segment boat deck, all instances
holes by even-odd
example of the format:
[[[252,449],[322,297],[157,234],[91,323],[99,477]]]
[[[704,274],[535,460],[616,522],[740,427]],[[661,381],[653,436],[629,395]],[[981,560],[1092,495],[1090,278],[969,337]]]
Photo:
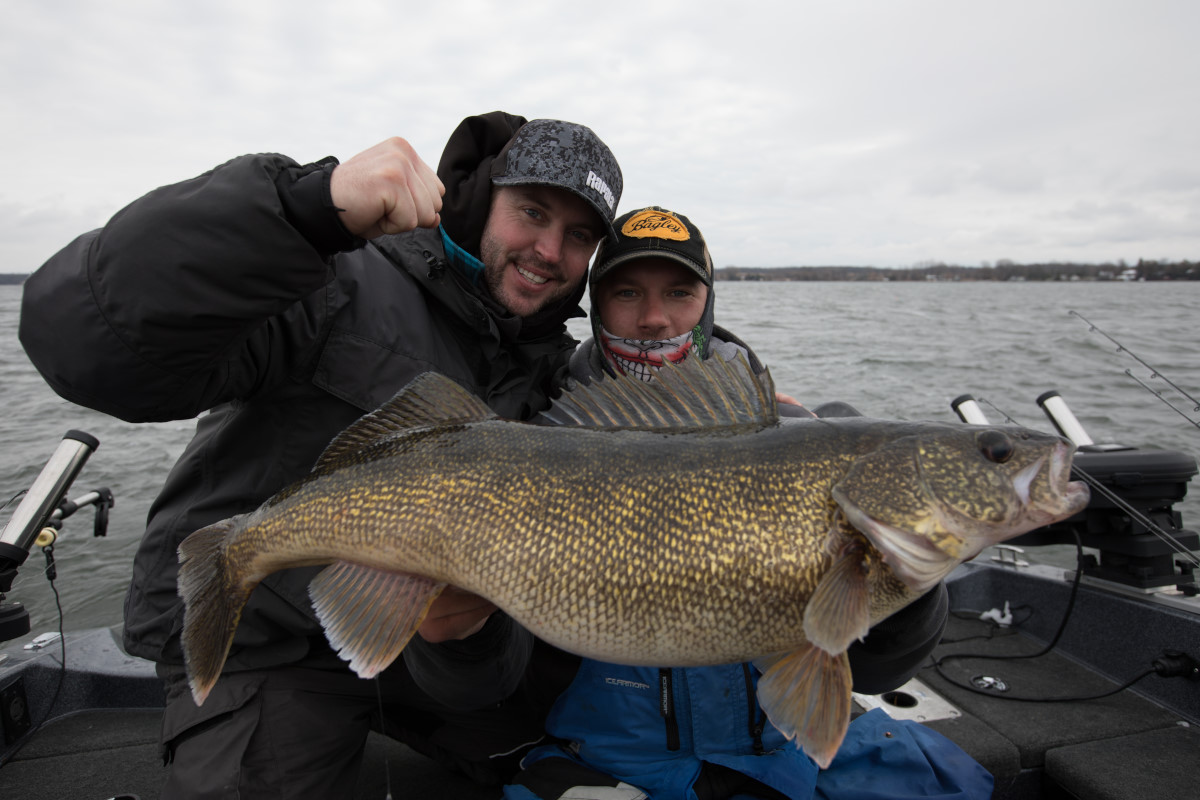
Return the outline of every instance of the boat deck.
[[[996,799],[1036,798],[1104,800],[1123,798],[1197,796],[1200,750],[1200,682],[1151,675],[1113,696],[1084,702],[1022,702],[976,694],[954,685],[928,667],[913,684],[877,700],[896,714],[912,716],[955,741],[996,776]],[[70,798],[158,797],[164,774],[157,747],[161,691],[150,665],[122,654],[109,630],[73,634],[69,641],[68,666],[56,707],[84,709],[53,718],[24,740],[0,770],[0,797],[9,800],[60,800]],[[962,682],[983,674],[1004,681],[1010,696],[1047,698],[1105,693],[1144,671],[1167,648],[1200,655],[1200,614],[1149,605],[1145,599],[1120,597],[1083,586],[1061,639],[1052,652],[1034,658],[1004,659],[963,658],[944,662],[945,675]],[[968,563],[950,578],[951,606],[957,610],[934,657],[963,653],[1008,657],[1038,653],[1053,636],[1067,606],[1069,583]],[[408,798],[496,798],[498,788],[477,786],[390,740],[372,734],[356,797],[386,798],[389,773],[393,796]],[[29,717],[42,718],[61,675],[57,643],[37,653],[8,650],[9,660],[0,664],[0,698],[9,710],[18,690],[29,700]],[[997,629],[970,613],[1001,606],[1010,600],[1017,629]],[[13,720],[0,715],[6,734],[13,731]],[[926,689],[948,702],[947,706],[923,695]],[[72,664],[89,665],[86,673],[73,670]],[[96,707],[98,696],[110,707]]]

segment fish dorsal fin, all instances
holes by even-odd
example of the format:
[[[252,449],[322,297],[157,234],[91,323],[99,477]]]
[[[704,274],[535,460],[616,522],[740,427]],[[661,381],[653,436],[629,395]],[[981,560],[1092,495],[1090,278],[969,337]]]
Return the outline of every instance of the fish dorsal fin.
[[[564,392],[544,414],[547,419],[561,425],[609,428],[646,429],[742,428],[773,425],[779,420],[773,384],[768,371],[756,376],[743,354],[739,354],[735,360],[687,358],[679,365],[665,363],[656,373],[653,381],[647,382],[625,375],[597,379]]]
[[[365,415],[336,436],[323,452],[313,471],[318,471],[377,442],[401,432],[415,428],[461,424],[495,418],[494,412],[481,400],[444,375],[434,372],[427,372],[418,376],[378,409]]]

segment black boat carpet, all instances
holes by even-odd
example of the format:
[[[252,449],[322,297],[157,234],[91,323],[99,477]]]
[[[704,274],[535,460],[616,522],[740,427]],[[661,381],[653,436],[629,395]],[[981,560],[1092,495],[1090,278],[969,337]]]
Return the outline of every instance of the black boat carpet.
[[[964,658],[944,660],[941,674],[929,666],[917,676],[964,713],[959,719],[930,722],[928,726],[951,738],[993,773],[996,779],[996,799],[1030,796],[1040,784],[1045,797],[1128,798],[1156,796],[1142,793],[1095,792],[1095,787],[1080,780],[1083,775],[1119,770],[1127,778],[1119,787],[1162,777],[1158,769],[1135,755],[1143,743],[1168,735],[1195,734],[1182,726],[1179,717],[1129,690],[1098,699],[1051,702],[1016,701],[1012,697],[1048,699],[1100,695],[1119,685],[1053,650],[1037,657],[1012,659]],[[987,622],[952,617],[941,645],[935,650],[934,659],[953,654],[981,654],[989,656],[1033,655],[1045,649],[1043,643],[1007,629],[998,631]],[[1178,786],[1200,774],[1200,748],[1194,748],[1170,768]],[[975,680],[1004,685],[1006,690],[979,694],[955,685]],[[1011,743],[1017,754],[1016,763],[997,756],[996,734]],[[972,723],[980,723],[989,731],[985,733]],[[1115,758],[1127,748],[1130,755]],[[1162,680],[1152,674],[1145,681]],[[1159,796],[1189,796],[1185,793]]]

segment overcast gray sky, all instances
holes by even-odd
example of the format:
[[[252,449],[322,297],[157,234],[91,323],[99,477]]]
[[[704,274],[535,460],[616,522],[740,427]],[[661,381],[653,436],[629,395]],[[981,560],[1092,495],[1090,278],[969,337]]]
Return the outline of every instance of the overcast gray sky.
[[[330,154],[345,159],[391,135],[405,136],[434,167],[446,138],[463,116],[495,109],[587,123],[614,149],[627,186],[620,210],[657,203],[688,215],[706,234],[717,265],[910,265],[931,261],[951,263],[1200,259],[1200,61],[1195,55],[1200,9],[1196,0],[1006,0],[719,2],[528,2],[240,0],[205,2],[4,0],[0,28],[0,150],[8,162],[0,188],[0,272],[29,272],[77,234],[102,224],[123,204],[159,185],[190,177],[243,152],[283,152],[305,163]]]

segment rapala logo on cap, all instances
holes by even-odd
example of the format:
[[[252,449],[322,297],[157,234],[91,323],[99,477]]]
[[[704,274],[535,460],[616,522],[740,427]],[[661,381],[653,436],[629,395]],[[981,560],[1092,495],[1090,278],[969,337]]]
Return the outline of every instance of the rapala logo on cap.
[[[614,194],[606,182],[592,171],[590,169],[586,181],[587,186],[594,189],[600,193],[611,211],[615,205],[616,199]]]
[[[634,215],[622,226],[621,233],[625,236],[633,238],[658,238],[676,241],[686,241],[690,239],[690,234],[685,224],[676,217],[668,212],[651,210],[647,209]]]

